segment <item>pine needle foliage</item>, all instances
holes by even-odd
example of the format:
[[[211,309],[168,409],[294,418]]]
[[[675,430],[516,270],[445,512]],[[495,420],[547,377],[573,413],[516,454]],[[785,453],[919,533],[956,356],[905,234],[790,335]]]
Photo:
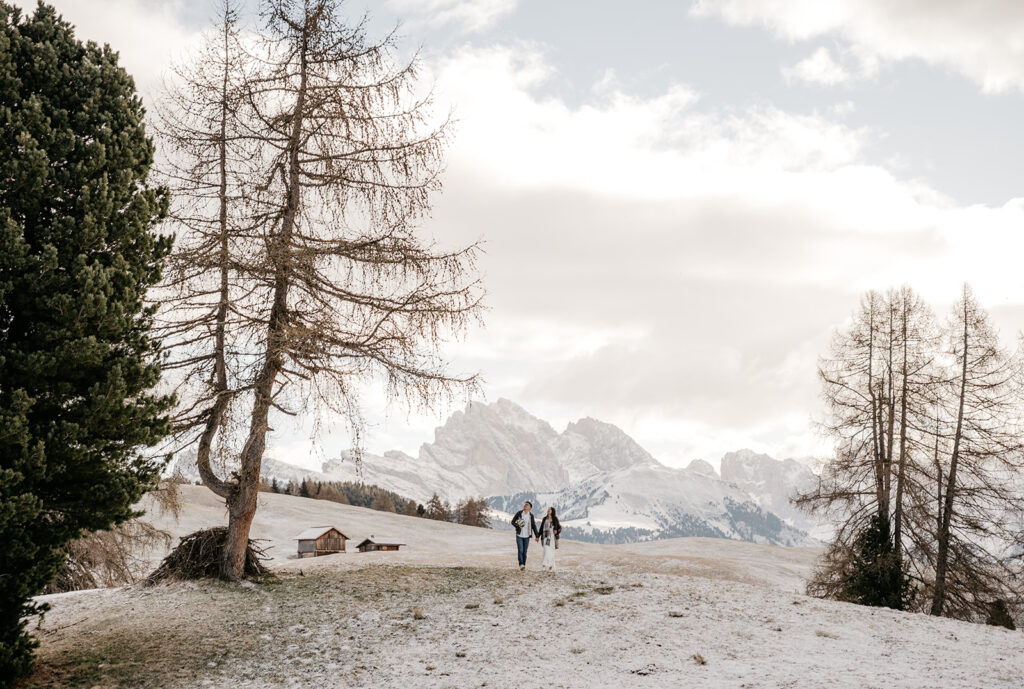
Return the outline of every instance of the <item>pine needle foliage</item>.
[[[46,610],[31,599],[42,592],[61,568],[68,544],[84,532],[105,530],[134,516],[132,506],[155,481],[161,465],[140,451],[157,443],[170,429],[166,416],[172,400],[151,392],[160,379],[158,343],[149,335],[155,308],[144,303],[148,287],[158,282],[172,240],[154,232],[167,211],[167,193],[146,181],[155,151],[144,127],[144,110],[131,78],[119,65],[115,50],[76,40],[73,27],[42,3],[31,15],[0,1],[0,392],[0,678],[13,678],[30,671],[35,643],[25,629],[26,617]]]

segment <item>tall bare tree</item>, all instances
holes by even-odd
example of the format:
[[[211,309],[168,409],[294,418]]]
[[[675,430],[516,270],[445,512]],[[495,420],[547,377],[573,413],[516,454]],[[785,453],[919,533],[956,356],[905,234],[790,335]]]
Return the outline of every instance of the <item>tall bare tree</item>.
[[[949,318],[946,335],[950,371],[945,399],[948,457],[939,462],[937,480],[942,495],[938,503],[934,585],[930,613],[939,616],[950,610],[956,617],[986,610],[992,600],[1007,595],[1007,584],[1013,584],[1019,573],[1007,557],[1007,546],[1017,541],[1024,502],[1018,477],[1024,468],[1024,440],[1020,414],[1022,398],[1020,357],[1007,352],[1000,344],[998,334],[966,284]]]
[[[1022,468],[1020,358],[1003,350],[989,320],[966,286],[945,330],[941,334],[927,305],[909,288],[866,294],[850,326],[836,334],[830,354],[818,367],[828,414],[821,428],[835,440],[836,456],[825,467],[818,486],[797,498],[797,503],[811,510],[825,510],[836,520],[837,530],[811,588],[820,594],[842,596],[850,580],[862,588],[873,579],[853,570],[865,566],[863,553],[855,552],[866,543],[893,568],[892,576],[878,578],[902,590],[896,567],[908,567],[920,590],[930,595],[930,612],[965,618],[979,617],[994,599],[1020,599],[1013,586],[1020,569],[1008,556],[1013,543],[1019,542],[1020,517],[1024,512],[1019,474]],[[903,596],[880,597],[898,604]]]
[[[835,594],[849,579],[854,547],[867,529],[880,529],[874,541],[891,543],[891,567],[902,570],[903,537],[908,528],[913,534],[912,542],[929,542],[928,538],[918,539],[918,512],[907,509],[908,503],[917,503],[927,488],[920,465],[929,455],[920,451],[929,427],[928,400],[933,398],[935,331],[932,313],[913,291],[905,287],[882,294],[873,291],[866,294],[849,327],[835,334],[829,356],[818,364],[828,414],[820,429],[834,440],[836,455],[825,467],[817,486],[796,498],[797,504],[809,510],[827,512],[837,524],[836,534],[816,583],[822,592]]]
[[[482,289],[473,269],[478,245],[447,251],[419,237],[415,228],[429,213],[431,196],[438,190],[449,124],[431,121],[431,94],[420,94],[416,59],[399,64],[394,33],[375,43],[367,39],[365,23],[348,24],[340,17],[338,0],[269,0],[263,3],[264,29],[242,44],[229,11],[222,22],[221,60],[192,65],[187,73],[194,83],[209,83],[212,63],[220,67],[218,89],[190,91],[201,115],[184,114],[175,137],[198,144],[179,147],[196,162],[184,168],[185,188],[214,203],[201,204],[200,240],[182,261],[209,272],[188,284],[176,300],[181,314],[195,313],[178,324],[183,351],[202,349],[177,360],[191,379],[208,381],[206,393],[192,398],[183,426],[198,431],[198,467],[205,484],[227,502],[229,521],[222,573],[227,578],[240,578],[251,523],[256,510],[260,468],[273,414],[296,415],[319,405],[345,416],[355,429],[359,427],[358,389],[368,379],[383,375],[390,396],[426,404],[476,384],[476,376],[451,376],[438,348],[446,337],[459,333],[479,314]],[[209,460],[218,447],[236,470],[221,477]]]
[[[235,0],[222,0],[217,30],[206,33],[202,46],[190,60],[174,67],[160,103],[157,127],[164,155],[161,171],[174,192],[171,214],[179,232],[175,252],[170,258],[168,276],[158,297],[165,305],[162,328],[172,356],[167,365],[182,404],[176,413],[177,430],[192,433],[188,437],[197,444],[199,475],[209,484],[217,480],[209,465],[215,436],[228,430],[229,408],[234,396],[250,385],[240,359],[229,354],[245,349],[253,338],[252,325],[243,313],[243,306],[256,296],[253,266],[259,263],[258,226],[245,212],[246,201],[253,176],[260,170],[253,163],[260,146],[241,126],[240,117],[245,82],[255,63],[242,47]]]
[[[929,499],[931,488],[928,471],[934,437],[933,428],[935,401],[940,391],[941,377],[937,370],[937,354],[939,343],[939,333],[933,312],[917,293],[906,285],[886,293],[892,318],[891,337],[895,344],[895,360],[891,377],[895,392],[892,396],[892,414],[898,421],[898,431],[892,442],[894,459],[890,464],[894,489],[892,518],[894,550],[901,559],[904,549],[904,534],[909,534],[913,548],[915,535],[927,530],[920,520],[920,505]]]
[[[864,296],[849,328],[835,332],[828,358],[820,360],[818,372],[828,413],[819,429],[835,442],[836,456],[826,467],[816,488],[797,498],[797,504],[811,510],[841,513],[845,522],[853,526],[862,525],[876,512],[888,519],[891,483],[887,475],[887,447],[891,446],[886,404],[891,386],[891,376],[885,365],[889,339],[887,305],[881,293],[871,291]]]

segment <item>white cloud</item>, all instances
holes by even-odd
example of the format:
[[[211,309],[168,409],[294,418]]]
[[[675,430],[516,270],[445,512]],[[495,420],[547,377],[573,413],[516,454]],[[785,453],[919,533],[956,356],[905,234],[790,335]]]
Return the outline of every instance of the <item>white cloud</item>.
[[[753,196],[777,199],[787,181],[781,176],[765,187],[766,174],[791,170],[828,170],[854,161],[862,145],[864,132],[852,131],[817,114],[791,115],[769,106],[742,111],[704,111],[695,107],[699,95],[685,85],[676,85],[652,98],[637,98],[612,87],[605,77],[595,100],[574,108],[559,99],[533,95],[551,74],[539,54],[520,44],[514,48],[465,49],[440,64],[438,76],[439,96],[455,103],[459,125],[453,165],[480,166],[506,183],[542,188],[570,188],[611,195],[644,198],[668,198],[714,192],[724,186]],[[802,190],[791,189],[784,193],[804,195]]]
[[[794,42],[827,36],[845,40],[867,60],[878,59],[893,61],[916,59],[954,70],[981,85],[986,92],[999,92],[1013,89],[1024,90],[1024,4],[1016,0],[991,0],[983,2],[952,0],[751,0],[696,0],[692,12],[699,16],[718,16],[730,24],[744,26],[761,25],[780,37]]]
[[[503,17],[513,12],[519,0],[388,0],[388,5],[398,13],[435,26],[454,25],[466,32],[474,32],[484,30],[494,25]]]
[[[844,125],[841,112],[795,114],[764,105],[738,109],[704,106],[694,90],[679,84],[649,98],[630,95],[606,73],[584,103],[573,105],[547,93],[554,75],[539,50],[518,46],[463,49],[437,65],[438,97],[456,102],[459,128],[449,159],[448,192],[439,200],[431,228],[455,242],[484,234],[489,244],[484,263],[491,304],[488,332],[474,336],[479,367],[497,372],[490,395],[511,397],[560,419],[588,414],[620,424],[662,457],[676,461],[729,449],[744,439],[761,449],[800,455],[821,450],[808,422],[818,406],[815,358],[825,350],[831,330],[850,314],[861,291],[909,282],[941,307],[965,278],[994,304],[1024,304],[1015,263],[1024,248],[1024,202],[1012,201],[1001,207],[959,207],[929,187],[863,159],[873,132]],[[525,354],[512,344],[492,349],[491,328],[548,347]]]
[[[824,47],[819,47],[814,53],[790,67],[782,67],[782,73],[787,82],[800,82],[832,86],[849,82],[854,79],[855,75],[833,59],[830,51]]]

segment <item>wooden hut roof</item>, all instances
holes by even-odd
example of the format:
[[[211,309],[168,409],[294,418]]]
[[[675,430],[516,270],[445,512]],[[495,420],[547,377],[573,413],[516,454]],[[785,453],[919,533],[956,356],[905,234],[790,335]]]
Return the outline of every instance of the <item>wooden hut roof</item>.
[[[400,538],[369,536],[358,543],[357,547],[361,546],[367,543],[370,543],[378,545],[406,545]]]
[[[296,540],[315,540],[332,529],[337,531],[347,540],[349,540],[347,536],[334,526],[320,526],[318,527],[309,527],[293,538]]]

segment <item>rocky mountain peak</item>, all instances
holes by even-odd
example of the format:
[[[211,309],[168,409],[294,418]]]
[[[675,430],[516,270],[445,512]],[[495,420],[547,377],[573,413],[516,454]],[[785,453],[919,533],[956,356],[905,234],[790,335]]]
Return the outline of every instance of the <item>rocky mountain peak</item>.
[[[697,474],[714,478],[719,478],[719,475],[711,464],[705,460],[701,459],[693,459],[686,468],[686,470]]]
[[[582,447],[586,453],[585,462],[592,466],[580,467],[576,473],[585,475],[597,471],[608,471],[643,464],[659,464],[654,458],[631,437],[615,425],[587,417],[578,421],[569,423],[560,438],[559,449],[566,461],[572,460],[577,453],[572,450]]]

